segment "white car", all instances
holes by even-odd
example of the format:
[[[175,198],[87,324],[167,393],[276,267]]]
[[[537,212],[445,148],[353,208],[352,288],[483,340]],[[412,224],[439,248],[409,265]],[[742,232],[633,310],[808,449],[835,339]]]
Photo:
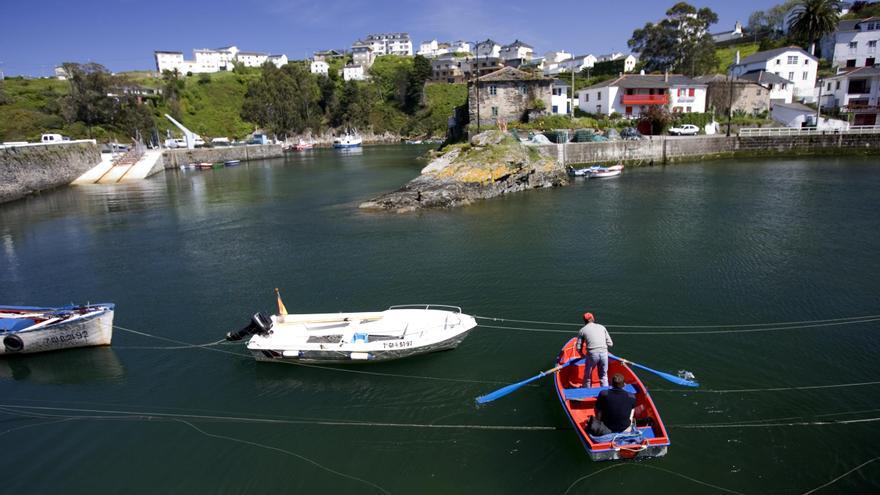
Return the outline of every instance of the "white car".
[[[690,124],[684,124],[684,125],[673,127],[669,129],[669,133],[673,135],[696,135],[699,133],[699,129],[696,125]]]

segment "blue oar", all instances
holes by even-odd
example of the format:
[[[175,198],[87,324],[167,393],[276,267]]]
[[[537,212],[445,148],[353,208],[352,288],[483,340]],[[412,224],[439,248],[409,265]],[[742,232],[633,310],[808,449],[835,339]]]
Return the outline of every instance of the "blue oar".
[[[548,375],[555,373],[564,368],[580,360],[585,359],[581,357],[576,357],[570,359],[564,363],[545,371],[541,372],[535,376],[517,383],[512,384],[485,395],[476,398],[476,402],[479,404],[484,404],[490,402],[507,395],[527,384]]]
[[[699,387],[698,383],[694,381],[681,378],[677,376],[662,372],[628,360],[609,354],[610,357],[624,363],[655,374],[673,383],[684,386],[693,387]]]

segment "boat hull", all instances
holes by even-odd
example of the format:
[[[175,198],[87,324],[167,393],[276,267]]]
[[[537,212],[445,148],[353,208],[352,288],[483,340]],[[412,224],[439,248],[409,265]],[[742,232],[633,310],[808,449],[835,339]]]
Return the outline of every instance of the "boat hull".
[[[0,345],[0,355],[27,354],[60,350],[72,348],[111,345],[113,329],[114,308],[110,306],[102,311],[50,325],[33,329],[27,329],[15,332],[0,333],[3,338],[3,345]]]
[[[596,398],[599,388],[589,389],[594,395],[589,397],[571,398],[572,390],[580,391],[584,382],[585,365],[578,361],[555,374],[553,382],[559,401],[574,430],[591,460],[596,461],[657,457],[663,456],[667,453],[670,441],[664,425],[649,393],[636,374],[624,363],[615,359],[609,359],[608,377],[616,373],[623,374],[628,388],[632,387],[636,397],[636,407],[633,414],[636,424],[644,439],[636,445],[618,445],[608,439],[595,439],[588,434],[586,428],[589,417],[594,415]],[[579,357],[575,349],[576,339],[572,339],[564,346],[557,362],[563,363],[573,358]],[[589,379],[592,384],[598,385],[598,373],[595,368]]]
[[[360,147],[362,143],[335,143],[334,142],[333,147],[339,149]]]
[[[253,335],[246,347],[258,361],[276,362],[282,361],[331,364],[377,362],[400,359],[422,354],[452,349],[458,346],[477,325],[474,317],[457,312],[440,309],[436,306],[427,305],[416,307],[394,307],[382,312],[274,316],[271,331]]]

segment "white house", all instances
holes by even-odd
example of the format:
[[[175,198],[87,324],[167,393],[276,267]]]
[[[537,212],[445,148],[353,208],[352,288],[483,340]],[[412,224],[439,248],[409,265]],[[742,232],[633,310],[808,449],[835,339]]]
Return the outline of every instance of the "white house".
[[[471,43],[469,42],[459,40],[454,42],[450,43],[449,52],[452,53],[471,53]]]
[[[231,71],[237,62],[249,67],[259,67],[268,61],[279,67],[288,64],[287,55],[269,55],[264,53],[240,51],[235,45],[214,49],[193,49],[194,60],[185,60],[182,52],[170,51],[154,51],[157,70],[161,73],[166,70],[172,71],[176,70],[182,74],[193,73],[210,73],[222,71]]]
[[[499,52],[500,57],[505,60],[514,60],[527,61],[533,59],[533,47],[517,39],[512,43],[502,46]]]
[[[711,34],[712,38],[715,43],[729,43],[744,38],[743,27],[740,21],[736,21],[733,30],[727,31]]]
[[[558,115],[567,115],[571,113],[571,100],[569,96],[570,85],[561,80],[556,79],[551,82],[551,102],[550,113]]]
[[[863,67],[823,80],[821,104],[823,108],[836,108],[851,116],[853,125],[880,125],[880,83],[880,67]]]
[[[268,55],[267,61],[273,64],[278,68],[288,64],[289,60],[285,54],[278,55]]]
[[[820,117],[817,126],[817,110],[799,103],[776,103],[771,106],[771,118],[775,121],[787,127],[797,128],[804,127],[816,127],[821,130],[843,130],[849,127],[848,123],[842,120],[830,119],[824,117]]]
[[[816,76],[818,67],[818,59],[799,47],[791,46],[756,53],[740,60],[732,66],[729,71],[732,76],[739,77],[749,72],[760,71],[769,72],[793,82],[793,98],[799,100],[804,100],[808,102],[815,101]]]
[[[615,112],[629,118],[638,118],[652,106],[661,105],[666,106],[672,113],[705,113],[708,85],[681,75],[666,74],[652,75],[632,75],[626,74],[578,91],[578,102],[580,110],[588,113],[600,115],[609,115]]]
[[[638,60],[634,55],[630,54],[625,57],[624,62],[624,72],[630,72],[634,71]]]
[[[353,64],[363,66],[369,68],[374,62],[376,55],[372,48],[373,44],[359,41],[352,45],[352,60]]]
[[[365,80],[367,77],[365,69],[362,65],[351,64],[347,64],[343,69],[343,77],[344,81],[357,80]]]
[[[872,17],[860,20],[844,20],[839,22],[838,29],[834,34],[832,65],[839,68],[855,68],[875,65],[878,55],[878,41],[880,41],[880,17]]]
[[[310,64],[310,73],[315,74],[326,76],[329,74],[329,64],[322,60],[313,60]]]
[[[406,33],[382,33],[380,34],[370,34],[363,40],[359,40],[354,43],[353,48],[358,45],[367,45],[375,56],[388,55],[413,56],[413,46],[410,36]]]
[[[490,39],[477,43],[476,48],[476,56],[480,58],[500,58],[501,45]]]
[[[441,43],[434,39],[432,40],[421,43],[417,54],[426,57],[433,58],[450,52],[450,44],[446,43]]]
[[[773,73],[761,70],[746,73],[740,76],[739,79],[754,82],[764,87],[769,90],[769,99],[771,103],[793,103],[793,92],[794,86],[792,82]]]

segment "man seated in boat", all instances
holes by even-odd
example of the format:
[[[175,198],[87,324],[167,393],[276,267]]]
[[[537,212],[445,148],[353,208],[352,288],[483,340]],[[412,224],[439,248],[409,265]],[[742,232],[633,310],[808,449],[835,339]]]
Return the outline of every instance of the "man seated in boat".
[[[625,380],[622,374],[616,372],[611,379],[612,388],[599,392],[595,408],[595,416],[591,417],[587,426],[589,434],[597,437],[609,434],[623,432],[631,426],[636,400],[635,395],[624,390]]]

